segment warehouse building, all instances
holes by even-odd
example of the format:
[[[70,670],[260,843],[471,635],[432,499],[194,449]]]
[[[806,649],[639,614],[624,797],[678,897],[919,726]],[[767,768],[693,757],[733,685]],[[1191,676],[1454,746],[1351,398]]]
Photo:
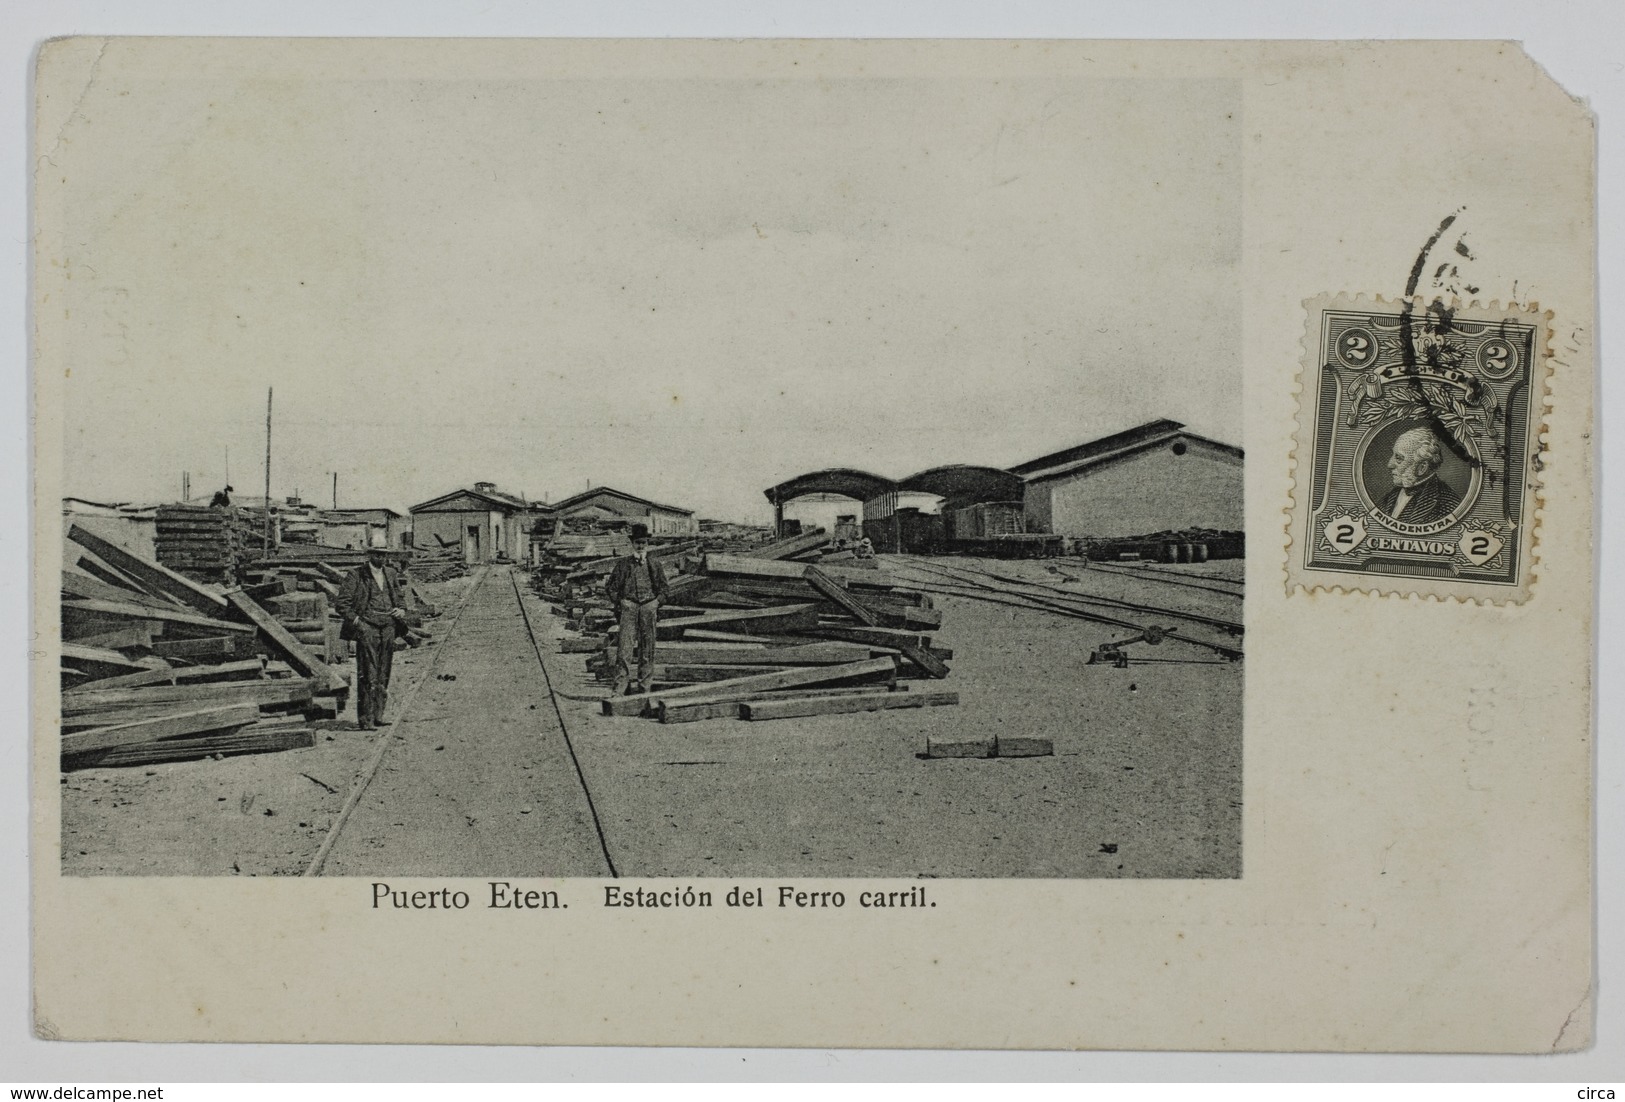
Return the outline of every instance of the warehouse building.
[[[432,550],[451,547],[460,547],[465,564],[487,563],[500,558],[519,558],[525,554],[525,530],[529,523],[527,503],[521,498],[498,491],[494,483],[478,482],[471,488],[455,490],[411,507],[412,539],[415,546]]]
[[[1075,537],[1112,538],[1190,529],[1243,530],[1243,450],[1190,433],[1178,421],[1158,420],[1011,467],[1025,481],[1022,497],[1028,530]]]
[[[537,507],[536,515],[541,522],[586,518],[606,522],[622,521],[645,524],[655,536],[685,536],[698,534],[698,522],[693,510],[655,502],[606,486],[599,486],[547,506]]]

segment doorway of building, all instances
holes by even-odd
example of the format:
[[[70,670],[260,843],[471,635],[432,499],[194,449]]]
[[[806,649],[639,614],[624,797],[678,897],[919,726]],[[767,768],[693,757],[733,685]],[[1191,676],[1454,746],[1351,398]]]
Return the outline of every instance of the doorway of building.
[[[477,564],[482,561],[481,550],[481,531],[479,525],[468,525],[466,532],[466,537],[464,541],[464,548],[465,564]]]

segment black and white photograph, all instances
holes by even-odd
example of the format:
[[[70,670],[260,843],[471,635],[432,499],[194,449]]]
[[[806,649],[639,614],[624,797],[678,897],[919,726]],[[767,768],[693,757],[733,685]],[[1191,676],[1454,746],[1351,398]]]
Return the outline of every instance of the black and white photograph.
[[[173,76],[92,90],[77,143],[160,113],[168,131],[124,166],[119,189],[64,193],[88,245],[70,253],[72,310],[95,314],[64,385],[62,625],[62,856],[65,875],[1232,878],[1242,874],[1243,469],[1238,302],[1241,100],[1234,80],[804,80],[787,73],[710,81],[562,79],[275,82]],[[279,150],[272,172],[244,149]]]

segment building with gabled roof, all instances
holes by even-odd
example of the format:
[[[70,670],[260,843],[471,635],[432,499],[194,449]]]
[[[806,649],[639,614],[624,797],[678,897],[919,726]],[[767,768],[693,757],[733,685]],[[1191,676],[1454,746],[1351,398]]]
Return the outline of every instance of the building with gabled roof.
[[[1023,503],[1029,530],[1079,537],[1111,538],[1199,528],[1226,531],[1244,530],[1243,450],[1187,431],[1181,423],[1163,418],[1009,467],[1024,480]]]
[[[610,522],[644,523],[654,536],[685,536],[698,534],[697,518],[693,510],[656,502],[606,486],[598,486],[546,506],[544,517],[557,520],[587,518]]]
[[[454,547],[459,548],[464,562],[471,564],[487,563],[500,558],[521,559],[527,554],[525,538],[530,510],[525,499],[498,490],[493,482],[477,482],[472,487],[454,490],[411,507],[413,545],[431,550]]]

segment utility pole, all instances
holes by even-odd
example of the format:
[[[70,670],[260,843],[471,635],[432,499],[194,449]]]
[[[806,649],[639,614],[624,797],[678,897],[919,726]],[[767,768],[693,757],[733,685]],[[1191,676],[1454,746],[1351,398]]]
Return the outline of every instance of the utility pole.
[[[268,386],[266,428],[266,444],[264,498],[263,554],[268,557],[271,545],[271,500],[270,493],[272,446],[272,401],[274,389]]]
[[[335,470],[333,474],[332,505],[333,510],[338,510],[338,500],[337,496],[338,482],[338,474]]]

